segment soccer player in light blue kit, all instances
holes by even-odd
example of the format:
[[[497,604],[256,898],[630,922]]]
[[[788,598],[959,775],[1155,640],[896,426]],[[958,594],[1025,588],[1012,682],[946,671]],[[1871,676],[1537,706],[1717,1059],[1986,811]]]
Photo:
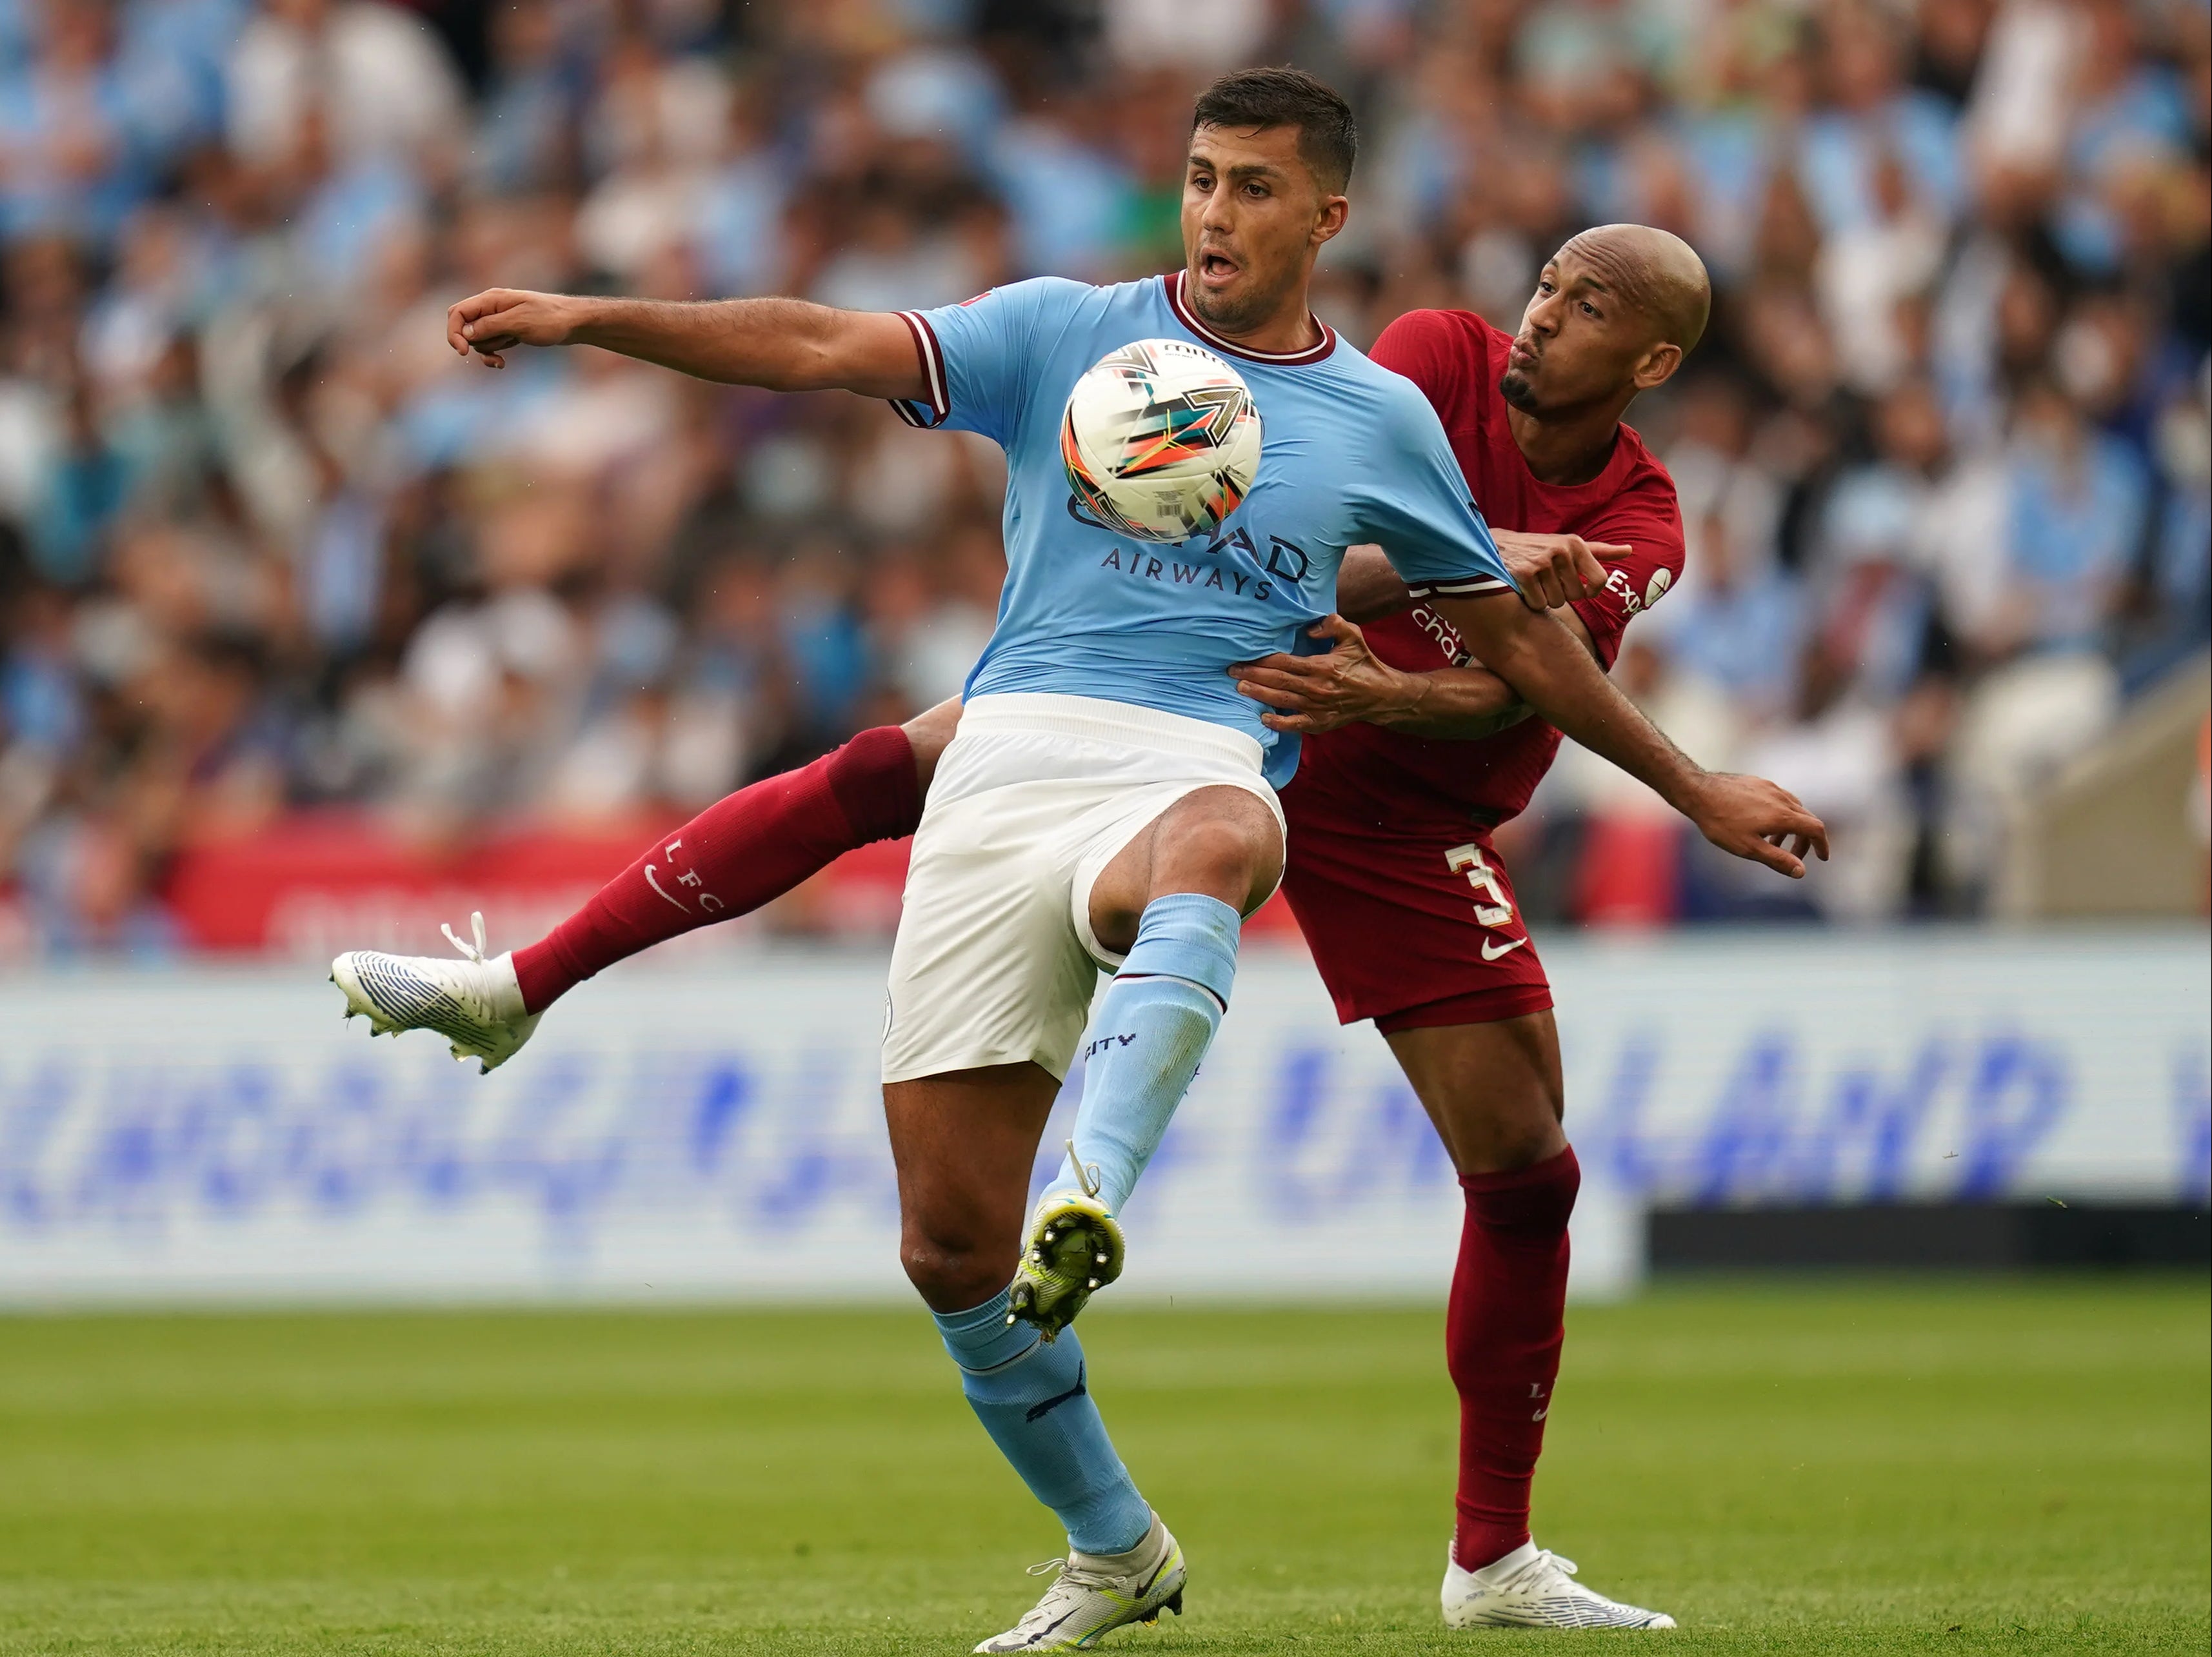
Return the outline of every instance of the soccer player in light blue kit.
[[[453,307],[451,343],[496,366],[515,345],[594,344],[715,379],[793,391],[839,387],[891,400],[908,421],[985,433],[1007,451],[1007,578],[996,632],[969,683],[963,715],[929,788],[891,968],[884,1056],[884,1100],[902,1202],[902,1255],[987,1431],[1069,1534],[1069,1557],[1037,1606],[979,1652],[1069,1649],[1182,1604],[1183,1557],[1113,1451],[1070,1319],[1120,1262],[1115,1218],[1205,1053],[1232,992],[1239,921],[1272,892],[1284,864],[1284,822],[1273,793],[1296,756],[1231,683],[1231,664],[1306,646],[1308,628],[1333,609],[1335,573],[1348,545],[1380,541],[1405,579],[1538,713],[1650,784],[1730,851],[1820,827],[1771,784],[1702,773],[1647,724],[1552,616],[1520,604],[1429,404],[1411,384],[1373,365],[1311,315],[1305,295],[1316,252],[1343,227],[1355,134],[1343,100],[1309,76],[1275,69],[1228,76],[1201,96],[1194,113],[1183,206],[1184,270],[1103,289],[1056,279],[1022,282],[940,311],[871,316],[774,299],[690,306],[489,290]],[[1059,422],[1077,379],[1108,352],[1148,337],[1194,342],[1234,361],[1260,408],[1266,440],[1256,483],[1218,535],[1173,547],[1136,543],[1085,518],[1070,492],[1058,450]],[[1099,969],[1116,972],[1095,1023],[1066,1188],[1048,1195],[1023,1234],[1028,1180],[1047,1114],[1076,1052]]]

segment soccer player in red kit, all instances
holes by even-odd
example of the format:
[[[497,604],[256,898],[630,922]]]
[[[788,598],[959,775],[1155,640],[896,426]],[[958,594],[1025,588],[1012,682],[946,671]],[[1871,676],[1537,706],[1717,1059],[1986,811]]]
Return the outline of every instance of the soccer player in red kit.
[[[1308,735],[1302,771],[1282,797],[1291,827],[1285,887],[1343,1020],[1376,1019],[1460,1169],[1467,1213],[1448,1322],[1449,1364],[1463,1403],[1457,1523],[1443,1599],[1450,1625],[1671,1627],[1672,1618],[1598,1596],[1528,1535],[1528,1493],[1562,1343],[1568,1223],[1580,1175],[1561,1127],[1563,1087],[1548,987],[1490,834],[1523,807],[1560,740],[1477,661],[1426,599],[1455,595],[1407,592],[1378,553],[1346,556],[1339,607],[1370,627],[1332,616],[1318,628],[1335,646],[1321,657],[1272,657],[1234,670],[1244,691],[1274,707],[1269,723]],[[1608,667],[1630,617],[1662,595],[1682,568],[1682,531],[1671,481],[1620,416],[1635,395],[1668,379],[1703,331],[1709,301],[1704,269],[1686,244],[1647,227],[1612,225],[1577,236],[1548,263],[1516,337],[1462,313],[1414,312],[1385,331],[1373,357],[1414,381],[1433,404],[1525,601],[1569,628]],[[822,761],[732,794],[653,847],[543,940],[486,962],[480,932],[465,962],[402,961],[437,1007],[391,1023],[438,1029],[490,1067],[519,1049],[553,999],[608,965],[670,937],[757,908],[855,846],[913,832],[935,766],[959,722],[957,701],[897,726],[865,731]],[[1794,877],[1826,840],[1818,821],[1787,800],[1795,830],[1738,850]]]
[[[1426,605],[1403,604],[1387,565],[1369,560],[1339,588],[1345,611],[1393,612],[1362,628],[1333,618],[1328,655],[1273,658],[1243,671],[1245,691],[1286,711],[1268,723],[1306,734],[1299,771],[1283,797],[1291,829],[1284,889],[1344,1023],[1371,1018],[1383,1034],[1454,1158],[1467,1211],[1447,1324],[1447,1355],[1462,1409],[1457,1525],[1443,1597],[1448,1623],[1660,1626],[1655,1617],[1584,1590],[1528,1537],[1529,1488],[1559,1363],[1568,1259],[1566,1229],[1580,1174],[1562,1129],[1562,1074],[1549,986],[1491,836],[1525,807],[1562,740],[1557,729],[1516,711],[1511,690],[1472,660],[1456,633]],[[1683,529],[1672,478],[1620,416],[1633,395],[1668,378],[1703,331],[1708,301],[1703,267],[1684,243],[1644,227],[1609,227],[1574,238],[1546,266],[1516,337],[1464,312],[1414,311],[1386,328],[1370,355],[1419,385],[1437,410],[1481,510],[1516,574],[1609,669],[1630,619],[1662,597],[1683,570]]]

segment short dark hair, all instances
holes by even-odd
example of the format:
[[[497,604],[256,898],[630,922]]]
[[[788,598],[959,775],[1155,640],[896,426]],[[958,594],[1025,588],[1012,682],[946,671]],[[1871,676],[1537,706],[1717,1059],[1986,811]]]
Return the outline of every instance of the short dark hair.
[[[1358,131],[1349,104],[1333,88],[1306,71],[1285,66],[1242,70],[1218,78],[1200,94],[1194,109],[1192,130],[1205,126],[1255,129],[1289,126],[1297,130],[1299,155],[1318,182],[1330,192],[1342,191],[1350,179],[1357,154]]]

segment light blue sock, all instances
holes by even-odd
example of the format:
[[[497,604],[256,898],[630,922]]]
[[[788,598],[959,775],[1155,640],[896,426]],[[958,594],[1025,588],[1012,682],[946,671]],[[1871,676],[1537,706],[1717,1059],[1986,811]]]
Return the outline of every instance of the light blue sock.
[[[1218,1028],[1233,986],[1241,922],[1236,909],[1215,898],[1192,892],[1156,897],[1143,912],[1136,939],[1100,1006],[1085,1052],[1084,1092],[1073,1133],[1077,1159],[1097,1170],[1100,1201],[1118,1212],[1154,1152]],[[1073,1162],[1062,1167],[1065,1185],[1081,1183]]]
[[[981,1423],[1038,1500],[1055,1513],[1076,1551],[1093,1554],[1121,1553],[1137,1545],[1149,1530],[1152,1512],[1115,1452],[1089,1388],[1082,1345],[1071,1328],[1047,1344],[1030,1324],[1007,1322],[1008,1295],[1003,1291],[983,1305],[961,1313],[933,1314],[947,1350],[962,1371],[963,1392]]]

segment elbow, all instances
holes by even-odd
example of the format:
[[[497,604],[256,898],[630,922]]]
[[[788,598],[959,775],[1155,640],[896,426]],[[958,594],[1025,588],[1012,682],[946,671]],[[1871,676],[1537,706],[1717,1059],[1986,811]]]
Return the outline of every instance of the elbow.
[[[1409,607],[1411,600],[1401,587],[1393,592],[1340,592],[1339,613],[1346,620],[1357,624],[1364,624],[1384,619]]]
[[[812,391],[840,388],[850,383],[848,370],[828,342],[817,339],[799,341],[790,360],[782,368],[783,382],[769,388],[781,391]]]
[[[797,393],[842,388],[850,383],[849,352],[823,322],[825,317],[804,313],[764,332],[763,347],[740,382],[781,393]]]
[[[1517,689],[1535,674],[1542,652],[1539,628],[1551,626],[1547,618],[1526,610],[1516,592],[1510,592],[1478,596],[1436,598],[1431,605],[1458,634],[1476,659]]]

